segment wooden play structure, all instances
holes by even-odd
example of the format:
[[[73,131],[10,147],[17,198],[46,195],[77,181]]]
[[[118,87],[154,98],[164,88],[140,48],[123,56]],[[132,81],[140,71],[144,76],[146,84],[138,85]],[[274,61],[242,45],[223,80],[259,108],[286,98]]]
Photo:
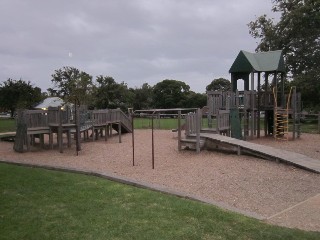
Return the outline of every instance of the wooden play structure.
[[[104,135],[106,141],[112,133],[112,129],[117,130],[119,137],[119,142],[121,142],[121,134],[133,131],[132,129],[131,119],[119,109],[92,110],[88,110],[83,106],[78,106],[75,104],[73,109],[63,109],[60,107],[49,108],[46,110],[22,110],[18,111],[17,120],[17,129],[15,138],[14,149],[15,151],[20,152],[29,151],[31,146],[36,144],[36,139],[39,139],[39,144],[42,148],[45,144],[45,135],[48,135],[49,143],[49,147],[53,149],[54,136],[56,136],[58,148],[61,153],[63,152],[63,140],[66,135],[67,142],[67,146],[70,147],[74,138],[76,145],[77,155],[81,148],[81,136],[83,140],[87,140],[91,137],[93,141]]]
[[[205,134],[209,134],[222,135],[236,139],[247,140],[259,137],[261,132],[260,125],[263,120],[264,136],[272,135],[276,140],[289,140],[289,132],[292,132],[291,140],[300,137],[301,94],[297,93],[295,87],[291,87],[288,93],[285,93],[285,69],[282,51],[275,51],[260,53],[252,53],[241,51],[240,52],[229,70],[231,74],[231,83],[232,87],[231,91],[207,91],[207,122],[208,128],[202,128],[202,121],[203,113],[201,114],[199,109],[189,113],[185,117],[186,124],[185,138],[179,138],[179,150],[181,150],[181,146],[193,144],[195,149],[200,152],[200,146],[206,145],[201,140]],[[243,79],[244,91],[238,91],[237,86],[237,81]],[[261,79],[263,73],[264,75],[264,87],[261,86]],[[225,144],[219,143],[220,147]],[[272,76],[271,83],[269,81]]]
[[[251,53],[241,50],[230,69],[232,90],[227,92],[215,91],[211,91],[207,92],[208,115],[208,126],[218,133],[244,140],[260,137],[260,121],[264,119],[264,136],[272,135],[279,140],[289,140],[289,127],[292,134],[292,140],[300,136],[301,94],[296,92],[296,88],[292,87],[289,92],[285,93],[285,66],[282,51],[275,51],[259,53]],[[238,91],[237,86],[237,81],[243,79],[244,91]],[[264,88],[261,87],[261,81],[262,73],[264,76]],[[214,128],[213,122],[217,122]],[[271,82],[269,82],[271,76]]]

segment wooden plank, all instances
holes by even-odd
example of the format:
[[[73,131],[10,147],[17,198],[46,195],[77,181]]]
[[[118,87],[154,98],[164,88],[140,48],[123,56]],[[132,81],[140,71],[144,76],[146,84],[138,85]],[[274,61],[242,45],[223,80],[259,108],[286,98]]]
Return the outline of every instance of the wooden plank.
[[[261,157],[266,159],[275,160],[283,162],[305,169],[315,172],[320,173],[320,160],[314,159],[304,155],[283,150],[275,148],[268,146],[261,145],[236,139],[221,135],[215,134],[205,133],[201,133],[201,138],[209,139],[219,144],[219,143],[223,145],[227,144],[234,147],[241,148],[241,152],[246,152],[256,156]]]

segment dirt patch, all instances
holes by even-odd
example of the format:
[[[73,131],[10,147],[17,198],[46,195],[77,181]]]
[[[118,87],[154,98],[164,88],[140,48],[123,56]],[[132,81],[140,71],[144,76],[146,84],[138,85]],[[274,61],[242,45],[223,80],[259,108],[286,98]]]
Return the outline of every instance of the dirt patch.
[[[94,142],[90,141],[82,143],[82,151],[76,156],[74,143],[70,149],[66,148],[62,154],[56,149],[50,150],[41,150],[37,149],[21,154],[15,153],[12,148],[14,143],[0,142],[0,159],[16,161],[27,163],[76,168],[77,169],[112,173],[139,181],[155,184],[174,190],[224,203],[242,210],[258,213],[266,218],[320,193],[320,174],[313,173],[290,166],[249,156],[203,151],[199,154],[193,151],[186,150],[179,152],[177,148],[177,140],[171,131],[161,130],[155,130],[155,170],[152,169],[151,156],[151,130],[135,130],[135,166],[132,166],[132,147],[131,134],[125,134],[122,138],[122,143],[118,143],[118,137],[113,137],[106,142],[102,139]],[[270,138],[262,138],[253,142],[267,145],[291,151],[295,151],[320,160],[320,135],[303,134],[302,138],[295,141],[283,142],[277,142]]]

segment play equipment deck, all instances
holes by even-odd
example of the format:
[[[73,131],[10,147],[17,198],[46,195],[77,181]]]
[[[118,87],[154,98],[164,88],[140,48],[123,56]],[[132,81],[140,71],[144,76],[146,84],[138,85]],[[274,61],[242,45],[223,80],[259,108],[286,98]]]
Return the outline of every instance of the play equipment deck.
[[[273,160],[279,162],[283,162],[304,169],[308,170],[313,172],[320,173],[320,160],[311,158],[307,156],[301,154],[262,145],[249,142],[217,134],[201,133],[200,136],[201,138],[206,140],[206,145],[209,147],[219,149],[220,147],[224,148],[228,148],[235,151],[240,155],[241,153],[245,153],[266,159]]]
[[[0,141],[3,140],[14,139],[16,134],[16,132],[2,132],[4,133],[0,133]]]

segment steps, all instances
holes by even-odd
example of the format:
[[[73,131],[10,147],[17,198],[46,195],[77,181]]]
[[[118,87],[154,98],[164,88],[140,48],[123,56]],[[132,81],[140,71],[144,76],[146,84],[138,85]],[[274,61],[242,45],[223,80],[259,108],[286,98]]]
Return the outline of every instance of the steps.
[[[187,149],[192,149],[196,150],[196,147],[197,141],[195,137],[187,137],[189,138],[182,139],[180,140],[181,146],[183,146]],[[200,140],[200,149],[203,149],[205,145],[205,140],[201,139]]]

